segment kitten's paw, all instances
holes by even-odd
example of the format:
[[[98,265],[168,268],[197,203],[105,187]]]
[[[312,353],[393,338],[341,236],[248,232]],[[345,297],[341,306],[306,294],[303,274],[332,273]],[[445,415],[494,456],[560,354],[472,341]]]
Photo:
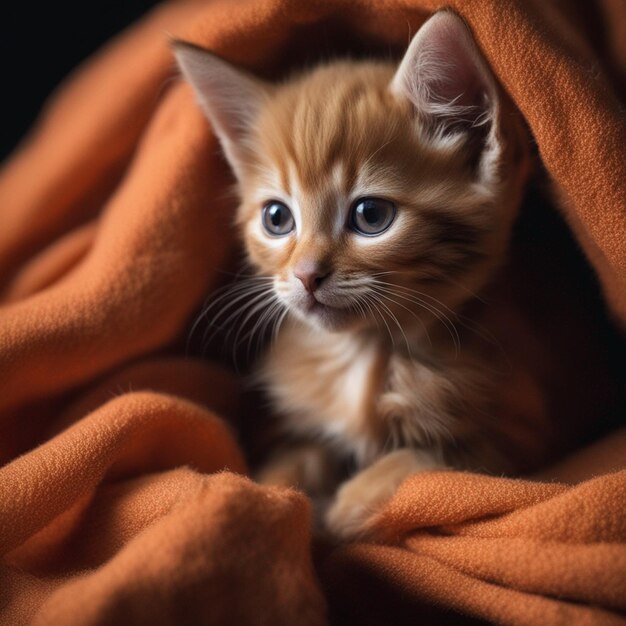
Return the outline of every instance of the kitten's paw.
[[[386,455],[344,483],[338,491],[334,501],[326,514],[326,527],[336,537],[342,539],[352,539],[367,536],[371,532],[376,515],[391,497],[401,482],[408,476],[416,472],[443,468],[444,464],[438,455],[430,451],[403,449]]]
[[[312,443],[297,446],[276,452],[259,471],[255,478],[260,484],[299,488],[311,496],[316,496],[331,493],[336,483],[336,462],[326,447]]]

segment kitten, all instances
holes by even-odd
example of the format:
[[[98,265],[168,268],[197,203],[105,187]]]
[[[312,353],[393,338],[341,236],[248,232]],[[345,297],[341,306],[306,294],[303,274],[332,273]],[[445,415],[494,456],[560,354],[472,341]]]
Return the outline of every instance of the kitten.
[[[197,47],[183,43],[174,44],[177,60],[221,142],[225,154],[236,175],[241,200],[238,217],[250,262],[268,282],[275,310],[288,312],[258,371],[286,430],[298,443],[274,453],[259,475],[261,481],[299,486],[319,498],[336,492],[324,519],[332,532],[345,538],[367,532],[373,515],[407,475],[422,470],[450,467],[468,467],[501,471],[505,468],[497,436],[490,432],[490,401],[496,379],[489,369],[489,356],[464,339],[460,352],[458,330],[448,319],[487,285],[504,258],[528,169],[523,130],[498,87],[463,21],[449,10],[435,13],[417,32],[399,66],[383,61],[337,61],[322,65],[280,84],[267,84]],[[338,486],[346,457],[356,465],[357,473]]]

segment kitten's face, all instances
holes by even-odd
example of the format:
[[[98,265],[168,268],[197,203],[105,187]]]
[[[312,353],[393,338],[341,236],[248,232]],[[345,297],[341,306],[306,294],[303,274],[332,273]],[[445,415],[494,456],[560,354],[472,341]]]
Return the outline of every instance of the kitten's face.
[[[400,327],[425,328],[449,307],[454,307],[485,282],[503,253],[516,200],[497,122],[497,94],[482,65],[458,42],[469,35],[456,32],[448,43],[448,22],[429,37],[417,35],[400,67],[385,63],[343,62],[329,64],[277,87],[261,86],[245,76],[238,106],[245,106],[244,100],[256,100],[255,106],[235,112],[238,122],[220,133],[226,153],[237,173],[242,201],[238,214],[250,259],[262,275],[272,278],[275,294],[293,315],[315,326],[333,330],[367,326],[396,334]],[[432,47],[442,47],[450,59],[460,45],[458,75],[447,81],[438,76],[430,87],[423,82],[439,67],[432,60]],[[204,101],[217,128],[228,122],[225,106],[217,113]],[[424,79],[417,85],[413,74],[422,56]],[[433,94],[433,85],[450,92]]]
[[[426,141],[409,104],[394,96],[389,88],[395,68],[386,64],[336,63],[277,90],[264,108],[250,141],[252,148],[242,176],[240,217],[250,258],[262,274],[273,277],[276,294],[293,313],[306,321],[332,329],[354,324],[383,325],[392,312],[401,319],[420,312],[420,306],[411,300],[416,297],[403,287],[431,293],[437,281],[455,280],[481,260],[489,230],[495,226],[483,206],[493,199],[487,191],[476,184],[475,175],[465,157],[462,141]]]

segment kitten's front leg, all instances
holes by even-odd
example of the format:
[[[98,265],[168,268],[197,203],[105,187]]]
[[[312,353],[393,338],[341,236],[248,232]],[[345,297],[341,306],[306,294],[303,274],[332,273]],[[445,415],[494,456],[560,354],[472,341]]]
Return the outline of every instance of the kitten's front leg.
[[[395,451],[384,456],[343,484],[338,491],[334,501],[326,515],[326,525],[333,535],[343,539],[349,539],[365,535],[369,531],[374,517],[391,497],[399,485],[405,478],[414,473],[427,470],[443,469],[445,465],[440,455],[435,450],[403,448]]]

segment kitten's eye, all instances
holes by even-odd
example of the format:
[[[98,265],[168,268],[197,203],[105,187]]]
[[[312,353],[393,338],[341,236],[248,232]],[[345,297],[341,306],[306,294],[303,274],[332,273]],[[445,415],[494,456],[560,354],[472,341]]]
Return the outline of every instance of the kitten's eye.
[[[354,230],[363,235],[370,236],[376,236],[387,230],[393,221],[396,211],[396,207],[391,201],[378,198],[361,198],[354,203],[351,214],[351,225]]]
[[[294,230],[295,224],[293,216],[289,208],[284,204],[278,201],[271,201],[264,206],[262,213],[262,221],[265,228],[271,235],[277,236],[286,235]]]

